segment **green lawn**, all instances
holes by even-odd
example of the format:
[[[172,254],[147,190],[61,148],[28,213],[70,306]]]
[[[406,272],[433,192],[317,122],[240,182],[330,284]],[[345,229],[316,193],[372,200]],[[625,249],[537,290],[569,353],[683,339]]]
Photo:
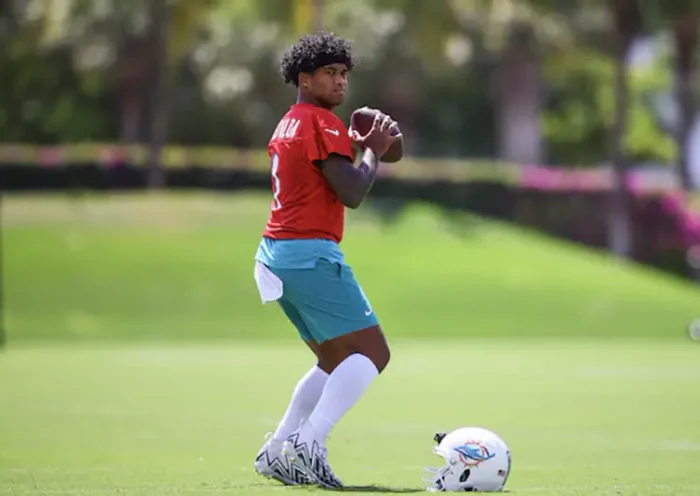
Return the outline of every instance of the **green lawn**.
[[[700,495],[700,345],[686,337],[689,323],[700,316],[700,290],[684,282],[521,230],[464,216],[448,220],[430,207],[411,207],[396,225],[382,226],[368,208],[349,214],[345,250],[388,335],[394,354],[388,369],[333,433],[329,446],[331,464],[347,485],[378,486],[375,492],[419,490],[422,467],[439,462],[431,451],[434,432],[464,426],[482,426],[497,431],[513,451],[513,471],[507,487],[510,493],[533,495]],[[269,202],[263,195],[193,195],[117,196],[67,200],[55,197],[3,197],[3,290],[9,346],[0,353],[0,495],[44,495],[277,494],[307,494],[312,489],[282,487],[257,477],[251,463],[266,431],[273,429],[297,380],[313,363],[311,354],[296,341],[295,332],[274,305],[261,306],[252,279],[252,261]]]
[[[295,339],[279,309],[261,306],[252,277],[253,258],[270,202],[262,195],[182,196],[118,196],[66,201],[54,198],[5,197],[3,208],[5,291],[9,340],[84,338],[167,339],[250,338]],[[604,256],[508,226],[462,217],[450,221],[428,207],[413,207],[397,225],[382,227],[366,208],[349,215],[347,237],[343,244],[346,254],[388,333],[395,337],[633,337],[686,339],[688,323],[700,316],[700,289],[667,276],[614,262]]]

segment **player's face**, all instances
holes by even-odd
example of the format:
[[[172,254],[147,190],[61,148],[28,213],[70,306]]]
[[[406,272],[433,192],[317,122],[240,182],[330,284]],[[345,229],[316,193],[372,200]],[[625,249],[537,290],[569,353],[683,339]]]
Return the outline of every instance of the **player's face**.
[[[333,108],[341,104],[345,97],[348,85],[348,68],[343,64],[333,64],[317,69],[310,78],[309,91],[314,98],[324,107]]]

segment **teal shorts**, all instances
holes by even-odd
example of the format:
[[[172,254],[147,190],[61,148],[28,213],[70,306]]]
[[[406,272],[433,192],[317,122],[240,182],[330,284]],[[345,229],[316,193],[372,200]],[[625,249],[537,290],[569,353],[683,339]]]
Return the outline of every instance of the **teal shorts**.
[[[283,281],[283,295],[278,302],[288,318],[293,323],[304,340],[319,343],[353,332],[377,325],[378,321],[370,304],[349,266],[341,263],[332,263],[324,259],[319,259],[313,269],[289,269],[269,268],[273,273]]]

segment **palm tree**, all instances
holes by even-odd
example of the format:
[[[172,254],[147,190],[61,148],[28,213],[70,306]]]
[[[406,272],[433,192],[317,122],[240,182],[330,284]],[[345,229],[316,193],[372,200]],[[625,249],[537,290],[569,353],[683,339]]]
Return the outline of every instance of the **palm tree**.
[[[697,109],[696,102],[696,62],[698,43],[700,19],[700,0],[680,0],[664,2],[659,0],[648,5],[654,22],[653,28],[671,33],[674,47],[675,95],[678,110],[676,124],[671,126],[676,141],[677,155],[677,171],[681,187],[687,191],[693,190],[688,153],[689,141]]]
[[[161,153],[167,138],[167,110],[169,83],[168,36],[172,13],[172,8],[167,0],[152,0],[151,9],[151,27],[153,50],[155,54],[155,61],[154,80],[152,86],[152,98],[153,106],[151,122],[151,132],[148,156],[148,188],[162,188],[165,184],[165,179],[161,161]]]
[[[148,11],[149,25],[143,37],[128,39],[123,54],[116,67],[121,90],[124,116],[123,137],[129,140],[138,139],[140,134],[138,128],[143,116],[144,99],[149,98],[152,105],[149,122],[150,134],[147,162],[148,166],[148,187],[159,188],[164,186],[164,177],[161,160],[161,155],[167,139],[168,117],[168,99],[170,91],[171,70],[184,55],[188,53],[197,35],[197,29],[204,21],[207,14],[218,5],[218,0],[152,0]],[[143,88],[150,90],[144,93]]]
[[[676,79],[676,96],[679,112],[679,123],[676,134],[678,153],[678,170],[682,186],[687,192],[694,188],[691,179],[688,149],[690,133],[694,123],[696,110],[695,99],[695,60],[698,42],[699,14],[700,7],[697,2],[693,2],[680,12],[674,20],[673,29],[675,45]]]
[[[579,5],[573,0],[509,0],[483,1],[451,0],[460,18],[462,27],[473,33],[477,33],[487,41],[497,60],[495,72],[492,77],[498,129],[499,149],[501,158],[513,162],[536,164],[543,163],[544,151],[542,147],[541,117],[542,97],[542,59],[545,51],[572,49],[578,26],[564,19]]]
[[[624,146],[630,96],[628,70],[628,54],[635,37],[641,32],[642,20],[638,0],[607,0],[613,22],[614,32],[612,51],[615,63],[614,83],[614,98],[615,102],[613,126],[611,136],[611,159],[613,167],[614,185],[611,193],[608,226],[609,249],[618,257],[625,258],[631,256],[632,244],[629,195],[626,183],[627,175],[627,162]]]

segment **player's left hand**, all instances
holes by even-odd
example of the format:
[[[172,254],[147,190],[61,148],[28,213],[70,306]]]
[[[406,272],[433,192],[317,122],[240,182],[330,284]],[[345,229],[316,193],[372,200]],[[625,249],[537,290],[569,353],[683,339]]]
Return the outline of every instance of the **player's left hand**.
[[[357,110],[369,110],[377,113],[379,121],[382,123],[382,128],[391,130],[393,136],[399,133],[398,123],[387,114],[377,109],[376,109],[365,106]],[[365,148],[362,144],[363,136],[351,126],[348,131],[355,150]]]

